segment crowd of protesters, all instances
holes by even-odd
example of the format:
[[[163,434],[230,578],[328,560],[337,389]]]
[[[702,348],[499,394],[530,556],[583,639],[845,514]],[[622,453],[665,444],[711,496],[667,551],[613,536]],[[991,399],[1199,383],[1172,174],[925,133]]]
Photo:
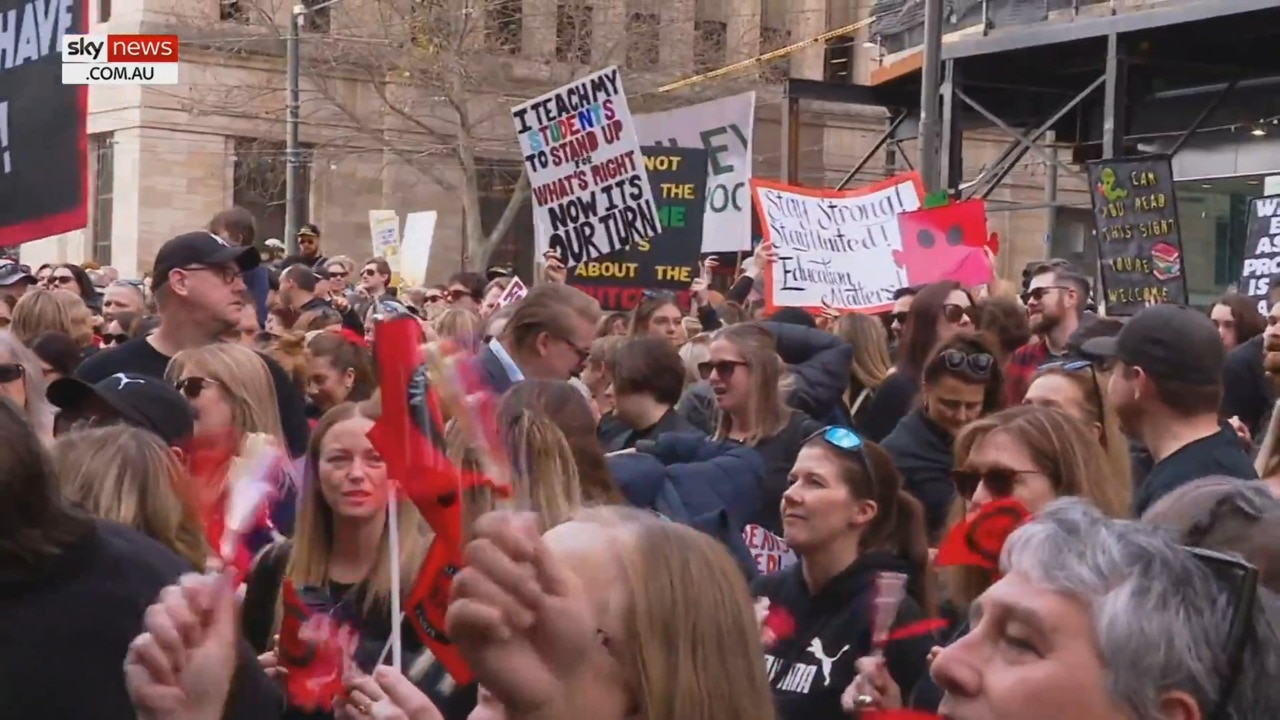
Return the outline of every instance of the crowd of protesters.
[[[1207,311],[1159,304],[1123,320],[1098,315],[1088,275],[1060,260],[1033,269],[1020,292],[997,283],[980,291],[947,281],[898,291],[882,315],[767,310],[758,283],[773,254],[766,242],[723,294],[696,280],[688,308],[672,293],[646,291],[633,311],[611,314],[567,282],[567,268],[551,255],[523,299],[502,303],[513,272],[457,273],[441,286],[398,289],[386,259],[325,256],[319,227],[304,225],[288,258],[278,240],[258,241],[251,215],[237,207],[161,246],[146,277],[122,280],[110,267],[0,265],[0,717],[51,719],[379,718],[417,720],[812,720],[938,716],[950,720],[1274,720],[1280,709],[1280,413],[1272,413],[1280,371],[1280,302],[1265,318],[1250,299],[1228,294]],[[368,437],[383,411],[373,352],[384,318],[417,317],[424,348],[455,347],[496,401],[496,430],[513,462],[514,504],[481,487],[463,492],[467,562],[453,580],[445,632],[475,676],[460,683],[392,610],[392,595],[414,585],[434,532],[411,502],[392,505],[388,465]],[[308,605],[355,628],[359,638],[331,707],[300,707],[285,690],[293,660],[281,656],[285,587],[301,589]],[[262,519],[234,558],[219,553],[235,458],[262,444],[287,455]],[[438,441],[457,468],[484,468],[484,450],[453,421]],[[1019,514],[991,545],[980,522],[1005,507]],[[957,537],[990,556],[989,564],[951,561]],[[903,578],[902,599],[878,619],[887,576]],[[403,638],[403,671],[385,663],[392,638]]]

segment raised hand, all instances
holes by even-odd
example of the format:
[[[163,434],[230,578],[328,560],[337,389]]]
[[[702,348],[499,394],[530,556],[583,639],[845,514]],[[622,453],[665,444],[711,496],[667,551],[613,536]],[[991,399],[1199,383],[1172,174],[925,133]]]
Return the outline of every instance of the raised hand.
[[[125,685],[141,720],[218,720],[222,715],[236,662],[236,645],[239,629],[236,597],[229,576],[188,574],[182,577],[177,585],[166,587],[144,616],[144,632],[131,643],[125,659]]]
[[[347,680],[347,696],[335,704],[335,715],[338,720],[443,720],[441,714],[428,697],[399,672],[389,666],[384,665],[376,668],[372,676],[360,675]]]
[[[565,283],[567,279],[567,269],[565,264],[559,253],[554,250],[548,250],[544,255],[544,266],[543,275],[544,281],[552,283]]]
[[[540,537],[536,516],[531,513],[493,512],[481,517],[474,526],[475,539],[466,546],[466,566],[456,577],[447,618],[448,634],[470,663],[479,683],[506,708],[508,717],[567,717],[565,705],[571,701],[566,689],[603,651],[598,638],[597,624],[579,579],[553,556]]]

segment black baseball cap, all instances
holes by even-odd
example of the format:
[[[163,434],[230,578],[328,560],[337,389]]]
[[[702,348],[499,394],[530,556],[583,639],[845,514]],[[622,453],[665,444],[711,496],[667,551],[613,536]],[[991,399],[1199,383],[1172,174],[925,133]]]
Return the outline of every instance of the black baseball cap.
[[[486,279],[490,282],[500,278],[504,278],[512,276],[514,274],[514,270],[509,266],[496,265],[489,267],[486,271]]]
[[[319,237],[320,231],[317,225],[313,223],[304,223],[300,228],[297,233],[298,236],[310,236]]]
[[[1138,367],[1155,379],[1180,382],[1195,386],[1213,386],[1222,382],[1226,356],[1226,351],[1214,324],[1205,313],[1188,307],[1176,305],[1157,305],[1142,310],[1126,322],[1118,335],[1111,337],[1095,337],[1082,344],[1081,352],[1087,356],[1118,360],[1129,366]]]
[[[61,378],[51,383],[47,390],[47,398],[54,405],[64,411],[75,413],[83,410],[86,403],[97,397],[109,407],[127,424],[152,432],[171,446],[176,446],[192,437],[194,430],[194,413],[185,397],[171,385],[155,377],[131,373],[118,373],[91,385],[76,378]]]
[[[7,287],[22,282],[36,283],[36,278],[31,273],[28,266],[16,263],[6,263],[0,267],[0,286]]]
[[[243,271],[255,268],[261,263],[261,256],[253,246],[232,246],[219,237],[206,231],[196,231],[180,235],[164,243],[157,254],[153,267],[153,290],[168,282],[169,273],[173,270],[196,265],[219,265],[233,262]]]

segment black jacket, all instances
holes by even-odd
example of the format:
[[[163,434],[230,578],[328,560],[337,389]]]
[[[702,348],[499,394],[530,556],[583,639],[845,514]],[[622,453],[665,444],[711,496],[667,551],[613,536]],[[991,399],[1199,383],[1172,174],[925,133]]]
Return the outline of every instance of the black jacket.
[[[627,449],[634,448],[637,442],[643,440],[655,440],[661,435],[667,433],[690,433],[698,435],[705,435],[700,428],[693,425],[674,409],[669,409],[655,424],[647,428],[637,430],[626,426],[617,434],[611,437],[607,441],[602,439],[602,449],[607,453]]]
[[[892,432],[903,418],[908,415],[920,389],[920,382],[899,364],[896,370],[887,377],[870,400],[861,429],[864,436],[874,442],[880,442]]]
[[[843,397],[849,383],[853,348],[838,337],[824,331],[793,324],[773,322],[760,323],[775,336],[777,353],[787,366],[795,384],[787,399],[789,406],[806,414],[817,421],[824,422],[843,409]]]
[[[1238,417],[1249,429],[1253,437],[1259,441],[1265,429],[1265,418],[1276,399],[1274,391],[1264,372],[1263,360],[1264,350],[1264,338],[1260,335],[1233,349],[1228,355],[1223,374],[1223,394],[1219,414],[1224,418]]]
[[[811,596],[803,577],[801,562],[780,571],[757,579],[752,585],[754,596],[769,598],[771,609],[781,606],[795,619],[795,632],[766,651],[766,663],[779,720],[848,720],[841,709],[840,696],[856,675],[855,661],[871,652],[877,574],[881,572],[909,572],[909,565],[892,553],[876,551],[864,555]],[[930,635],[890,642],[885,650],[889,672],[906,698],[926,671],[926,656],[935,639]],[[925,616],[916,602],[907,597],[900,606],[894,626],[920,621]]]
[[[923,410],[916,410],[905,417],[880,445],[888,452],[903,477],[905,488],[921,502],[925,511],[927,529],[931,543],[937,543],[941,538],[950,508],[957,495],[950,474],[953,465],[952,444],[954,438],[924,414]]]

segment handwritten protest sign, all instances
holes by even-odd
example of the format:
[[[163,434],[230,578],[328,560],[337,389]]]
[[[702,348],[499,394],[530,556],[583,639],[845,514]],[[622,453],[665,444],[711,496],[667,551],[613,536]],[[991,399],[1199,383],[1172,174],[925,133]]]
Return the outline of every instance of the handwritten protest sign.
[[[1186,303],[1188,298],[1183,268],[1182,250],[1171,160],[1167,155],[1095,161],[1087,164],[1095,221],[1101,278],[1107,314],[1113,316],[1133,315],[1153,303]]]
[[[393,210],[369,210],[369,222],[371,234],[373,256],[378,257],[384,257],[392,271],[394,283],[398,282],[400,267],[399,249],[400,245],[400,231],[398,214]]]
[[[592,295],[608,310],[628,310],[638,304],[644,290],[687,291],[698,271],[704,219],[707,208],[705,195],[708,179],[706,171],[707,153],[699,149],[655,147],[643,147],[644,162],[656,200],[662,230],[655,237],[638,240],[626,249],[570,268],[570,284]]]
[[[627,248],[634,241],[658,234],[659,222],[618,67],[610,67],[513,108],[512,115],[532,188],[538,255],[555,249],[570,266]]]
[[[524,298],[529,291],[519,277],[515,277],[500,297],[497,304],[499,308],[501,308],[518,301]]]
[[[922,193],[917,173],[896,176],[854,191],[835,191],[797,187],[781,183],[752,179],[751,184],[764,239],[771,242],[780,257],[765,270],[765,297],[767,307],[800,307],[816,311],[827,308],[877,313],[892,307],[893,292],[908,283],[907,270],[896,262],[894,253],[901,253],[903,245],[897,215],[920,209]]]
[[[1244,260],[1239,290],[1258,303],[1259,312],[1265,316],[1270,313],[1268,298],[1273,278],[1280,274],[1280,196],[1254,198],[1250,203],[1246,240],[1246,256]]]

